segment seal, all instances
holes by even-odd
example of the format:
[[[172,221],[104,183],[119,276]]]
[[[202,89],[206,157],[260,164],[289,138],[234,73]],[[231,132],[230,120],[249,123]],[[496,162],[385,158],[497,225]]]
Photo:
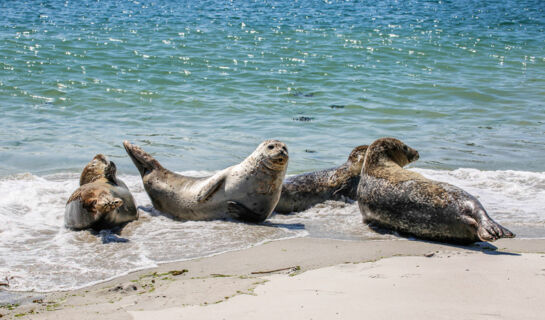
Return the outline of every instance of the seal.
[[[418,152],[395,138],[382,138],[377,140],[370,145],[366,154],[361,177],[357,192],[359,209],[363,216],[363,221],[372,225],[431,240],[467,244],[479,241],[492,241],[502,238],[513,238],[514,234],[491,219],[480,202],[476,198],[465,191],[451,184],[430,180],[417,173],[402,168],[409,163],[415,161],[419,158]]]
[[[222,170],[209,177],[191,177],[178,174],[164,168],[157,160],[137,146],[133,145],[127,141],[123,143],[126,150],[135,165],[141,174],[144,187],[156,209],[181,220],[207,220],[227,218],[232,218],[247,222],[257,223],[266,220],[271,214],[279,199],[283,180],[286,171],[288,159],[288,151],[285,144],[276,140],[266,140],[259,145],[252,154],[240,163]]]
[[[357,196],[357,188],[359,183],[361,171],[368,145],[361,145],[352,150],[346,162],[340,166],[334,168],[292,176],[286,179],[283,184],[280,199],[274,211],[281,214],[304,211],[317,204],[329,200],[343,201],[350,200],[356,200]]]
[[[138,214],[134,200],[125,183],[116,177],[116,167],[114,162],[110,161],[102,154],[97,154],[84,168],[80,177],[80,186],[69,198],[66,205],[64,219],[66,227],[71,229],[78,230],[90,228],[98,230],[101,229],[107,229],[122,225],[138,218]]]

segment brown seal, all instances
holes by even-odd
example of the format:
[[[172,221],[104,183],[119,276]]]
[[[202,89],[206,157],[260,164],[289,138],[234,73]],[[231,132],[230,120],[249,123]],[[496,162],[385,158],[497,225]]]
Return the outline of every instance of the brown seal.
[[[116,168],[115,163],[110,161],[102,154],[98,154],[85,166],[80,177],[80,186],[71,196],[67,202],[65,209],[65,214],[64,218],[66,227],[77,230],[89,228],[97,229],[112,228],[133,220],[138,218],[137,210],[132,196],[125,183],[116,177]]]
[[[358,190],[358,203],[365,223],[370,223],[376,226],[385,228],[427,239],[458,243],[470,243],[478,241],[492,241],[502,238],[513,238],[514,234],[491,219],[479,201],[467,192],[451,184],[430,180],[415,172],[403,169],[405,165],[418,159],[419,153],[395,138],[383,138],[377,140],[370,145],[366,155]]]
[[[357,189],[359,182],[367,145],[362,145],[353,149],[345,163],[338,167],[312,172],[305,173],[289,177],[283,182],[281,197],[274,211],[281,214],[304,211],[317,204],[329,200],[343,201],[350,200],[356,200],[357,196]]]

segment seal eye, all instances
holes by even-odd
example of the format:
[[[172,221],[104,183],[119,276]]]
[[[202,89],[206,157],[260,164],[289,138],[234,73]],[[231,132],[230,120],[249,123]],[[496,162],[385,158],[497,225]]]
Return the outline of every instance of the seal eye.
[[[287,148],[284,146],[283,145],[282,149],[287,152]]]
[[[268,145],[268,149],[270,150],[274,149],[274,145]]]

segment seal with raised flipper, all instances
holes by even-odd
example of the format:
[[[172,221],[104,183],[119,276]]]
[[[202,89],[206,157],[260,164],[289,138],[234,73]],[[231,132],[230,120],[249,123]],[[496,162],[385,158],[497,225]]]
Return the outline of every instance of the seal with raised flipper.
[[[114,162],[110,161],[102,154],[98,154],[85,167],[80,177],[80,186],[71,196],[67,202],[65,209],[64,221],[67,228],[78,230],[90,228],[97,229],[107,229],[123,225],[138,218],[138,214],[134,200],[125,183],[116,177],[116,167]]]
[[[357,193],[357,189],[359,182],[367,145],[362,145],[353,149],[350,154],[347,161],[339,167],[313,172],[305,173],[289,177],[283,183],[280,199],[274,211],[281,214],[304,211],[317,204],[329,200],[356,200]]]
[[[479,241],[492,241],[502,238],[513,238],[514,234],[491,219],[480,202],[476,198],[465,191],[453,185],[428,179],[418,173],[403,169],[405,165],[418,159],[419,153],[395,138],[381,138],[372,143],[367,150],[358,190],[358,204],[365,223],[411,235],[425,239],[448,242],[467,244]]]
[[[156,209],[181,220],[207,220],[227,218],[232,218],[243,221],[256,223],[264,221],[270,216],[278,201],[288,162],[288,151],[285,144],[276,140],[266,140],[260,144],[254,152],[240,163],[222,170],[209,177],[194,177],[178,174],[164,168],[157,160],[137,146],[133,145],[127,141],[123,143],[127,152],[142,176],[144,187]]]

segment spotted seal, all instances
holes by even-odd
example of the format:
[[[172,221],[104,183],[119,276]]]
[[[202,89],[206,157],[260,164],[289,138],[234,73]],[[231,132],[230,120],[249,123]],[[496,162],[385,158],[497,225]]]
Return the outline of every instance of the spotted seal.
[[[329,200],[344,200],[348,199],[352,200],[356,200],[356,193],[359,182],[361,170],[368,145],[362,145],[353,149],[350,154],[347,161],[339,167],[313,172],[305,173],[287,178],[282,185],[282,190],[280,199],[275,209],[275,212],[285,214],[303,211],[319,203]]]
[[[180,220],[208,220],[226,218],[232,218],[248,222],[258,223],[267,219],[271,214],[279,199],[283,180],[286,171],[288,159],[288,152],[285,144],[276,140],[266,140],[259,145],[255,151],[240,163],[220,171],[211,176],[199,178],[181,175],[166,169],[150,155],[137,146],[130,144],[127,140],[123,143],[127,152],[141,174],[144,186],[155,208]]]
[[[67,202],[65,209],[64,221],[67,228],[78,230],[90,228],[97,229],[113,228],[138,218],[138,214],[134,200],[125,183],[116,177],[116,167],[114,162],[110,161],[102,154],[98,154],[85,166],[80,177],[80,186],[70,197]]]
[[[364,222],[426,239],[449,242],[466,244],[478,241],[492,241],[502,238],[513,238],[514,234],[491,219],[479,201],[467,192],[451,184],[430,180],[417,173],[403,169],[405,165],[418,159],[419,153],[395,138],[383,138],[377,140],[370,145],[367,152],[357,193],[359,206]]]

